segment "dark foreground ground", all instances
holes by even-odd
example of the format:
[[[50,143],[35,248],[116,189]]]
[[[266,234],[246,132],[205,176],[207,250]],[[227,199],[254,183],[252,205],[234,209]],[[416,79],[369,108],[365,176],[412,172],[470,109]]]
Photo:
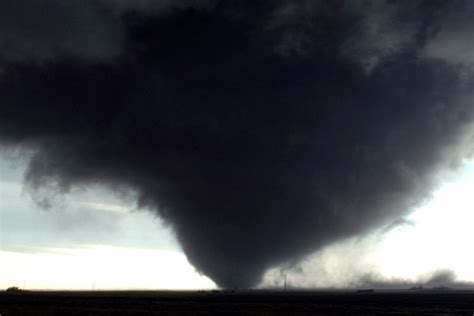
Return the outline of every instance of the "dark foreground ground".
[[[202,292],[124,291],[104,292],[100,291],[82,292],[64,291],[60,292],[46,291],[37,291],[13,293],[0,292],[0,316],[29,315],[144,315],[211,315],[215,314],[236,315],[474,315],[474,291],[426,291],[377,291],[373,293],[361,293],[344,291],[290,292],[261,291],[229,292]]]

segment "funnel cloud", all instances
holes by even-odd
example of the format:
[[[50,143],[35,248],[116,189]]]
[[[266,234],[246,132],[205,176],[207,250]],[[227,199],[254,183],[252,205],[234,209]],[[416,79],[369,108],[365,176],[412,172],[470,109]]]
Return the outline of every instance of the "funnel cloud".
[[[51,207],[57,197],[68,193],[72,188],[100,184],[115,190],[129,189],[136,192],[136,206],[154,211],[172,227],[191,264],[222,287],[249,287],[257,285],[268,268],[297,260],[330,243],[393,222],[427,199],[436,185],[436,171],[456,165],[471,149],[467,146],[474,117],[472,60],[474,43],[472,38],[474,6],[468,1],[166,1],[162,6],[150,1],[70,1],[69,5],[53,0],[48,2],[34,1],[6,1],[0,3],[0,13],[10,18],[0,21],[0,142],[5,150],[19,148],[31,156],[24,182],[33,199],[43,207]]]

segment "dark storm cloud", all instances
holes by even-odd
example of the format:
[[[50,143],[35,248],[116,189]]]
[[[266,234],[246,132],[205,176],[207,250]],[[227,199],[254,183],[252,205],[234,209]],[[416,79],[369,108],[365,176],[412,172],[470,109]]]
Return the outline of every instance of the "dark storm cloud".
[[[159,1],[149,0],[90,0],[86,1],[76,0],[46,0],[5,0],[0,3],[0,64],[12,62],[25,62],[44,63],[59,58],[70,57],[96,61],[107,61],[123,54],[125,35],[126,30],[119,15],[128,12],[139,12],[143,14],[163,14],[173,9],[212,7],[212,2],[203,0],[184,0],[180,1],[168,0]]]
[[[403,2],[360,1],[356,2],[218,1],[202,5],[173,6],[157,13],[143,9],[114,10],[100,2],[107,9],[104,19],[120,19],[123,39],[122,53],[105,62],[51,52],[52,59],[42,65],[16,62],[6,66],[0,85],[0,139],[4,145],[26,148],[33,154],[25,180],[38,203],[48,206],[51,198],[68,192],[72,187],[101,183],[114,189],[131,188],[138,193],[138,206],[155,210],[172,226],[191,263],[221,286],[252,286],[259,282],[265,269],[278,264],[294,261],[328,243],[391,222],[428,197],[434,186],[434,171],[455,162],[464,154],[461,144],[473,118],[471,73],[460,72],[459,65],[443,54],[426,56],[429,44],[439,41],[451,13],[469,9],[468,2],[421,1]],[[56,31],[52,20],[51,29],[37,45],[50,47],[47,38]],[[14,29],[7,35],[23,44],[24,38]]]
[[[280,40],[275,47],[276,52],[286,56],[290,54],[298,54],[305,55],[316,49],[323,49],[338,44],[340,54],[359,63],[367,72],[371,71],[379,61],[401,51],[414,44],[416,32],[419,30],[421,21],[417,19],[400,19],[400,15],[405,15],[407,11],[415,9],[416,5],[408,3],[401,7],[397,2],[387,1],[347,1],[342,6],[328,3],[327,1],[281,1],[279,6],[274,10],[267,24],[267,31],[277,30],[280,35]],[[344,36],[336,41],[327,33],[328,28],[344,27]],[[334,10],[337,6],[338,16],[334,18]],[[335,21],[337,25],[332,25]]]
[[[453,5],[454,9],[448,10],[447,14],[443,15],[432,38],[430,38],[423,50],[423,54],[428,57],[440,58],[451,62],[470,66],[474,65],[474,39],[470,35],[474,30],[474,3],[470,2],[455,1]]]
[[[122,48],[123,35],[122,26],[119,20],[107,13],[106,9],[91,1],[67,0],[69,1],[53,0],[44,1],[38,0],[5,0],[0,3],[0,62],[35,62],[40,63],[69,55],[85,59],[100,60],[107,59],[120,53]]]
[[[185,9],[189,8],[204,9],[213,8],[218,2],[218,0],[162,0],[158,1],[154,0],[97,0],[103,5],[116,13],[133,12],[138,12],[142,14],[162,14],[167,13],[171,10],[176,9]]]

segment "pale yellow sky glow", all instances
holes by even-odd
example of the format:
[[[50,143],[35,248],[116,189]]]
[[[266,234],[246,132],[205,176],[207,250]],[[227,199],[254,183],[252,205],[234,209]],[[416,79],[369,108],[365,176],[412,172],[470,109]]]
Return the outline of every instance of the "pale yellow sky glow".
[[[177,251],[121,248],[115,247],[93,246],[74,249],[54,249],[40,253],[20,253],[0,251],[0,260],[2,264],[2,273],[0,281],[0,288],[4,288],[14,285],[31,289],[77,289],[86,290],[95,289],[99,290],[114,289],[169,289],[173,290],[184,289],[210,289],[215,288],[215,284],[208,278],[197,273],[187,260],[183,253]]]

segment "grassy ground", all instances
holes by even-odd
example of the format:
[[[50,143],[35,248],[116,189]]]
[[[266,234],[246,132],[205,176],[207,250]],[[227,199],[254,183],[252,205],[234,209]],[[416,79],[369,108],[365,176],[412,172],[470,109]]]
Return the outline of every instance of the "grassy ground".
[[[59,292],[47,291],[37,291],[13,293],[0,292],[0,316],[33,315],[162,315],[263,315],[455,315],[474,315],[474,291],[451,291],[401,291],[362,293],[338,291],[326,292],[319,291],[291,292],[258,291],[226,292],[120,291],[97,291],[89,292],[63,291]]]

